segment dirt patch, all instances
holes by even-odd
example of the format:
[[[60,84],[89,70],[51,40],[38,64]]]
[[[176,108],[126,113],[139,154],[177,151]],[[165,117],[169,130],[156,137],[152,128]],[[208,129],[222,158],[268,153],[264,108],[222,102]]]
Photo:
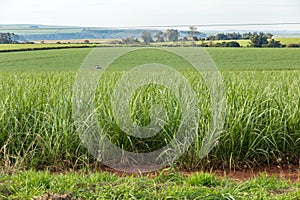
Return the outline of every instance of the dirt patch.
[[[240,181],[245,181],[251,178],[258,176],[262,173],[266,174],[268,176],[274,176],[280,179],[284,179],[289,180],[292,182],[300,182],[300,173],[299,169],[297,170],[286,169],[282,169],[274,167],[271,167],[267,168],[259,168],[249,171],[251,170],[245,171],[231,171],[219,172],[221,171],[214,172],[216,175],[221,176],[226,176],[235,180]]]
[[[72,200],[76,198],[72,198],[70,195],[66,194],[46,194],[41,197],[37,197],[33,198],[35,200]]]
[[[264,174],[268,176],[274,176],[279,179],[284,179],[288,180],[292,182],[300,182],[300,170],[299,166],[290,165],[288,166],[282,166],[284,167],[277,166],[263,167],[259,167],[251,169],[241,170],[215,170],[209,171],[215,174],[217,176],[223,177],[227,177],[236,181],[246,181],[250,179],[258,176],[263,173]],[[184,174],[190,174],[194,172],[192,172],[184,172]]]
[[[250,179],[258,176],[263,173],[264,174],[268,176],[274,176],[279,179],[284,179],[288,180],[292,182],[299,182],[300,184],[300,167],[295,165],[290,165],[286,166],[281,166],[259,167],[251,169],[240,170],[242,169],[234,170],[206,170],[202,172],[212,173],[219,177],[227,177],[235,181],[246,181]],[[135,173],[127,173],[108,168],[103,167],[97,171],[103,171],[118,175],[119,177],[130,176],[134,174]],[[157,176],[160,172],[153,172],[149,173],[145,173],[135,174],[138,176],[146,176],[153,177]],[[186,176],[188,176],[201,171],[182,171],[181,173]]]

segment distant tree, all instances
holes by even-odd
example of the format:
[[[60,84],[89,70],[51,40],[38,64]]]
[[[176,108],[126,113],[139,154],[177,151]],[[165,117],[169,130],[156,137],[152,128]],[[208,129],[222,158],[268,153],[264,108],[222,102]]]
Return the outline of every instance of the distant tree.
[[[250,38],[251,46],[254,47],[260,47],[260,48],[264,45],[268,44],[268,37],[263,33],[258,33],[260,34],[254,33]]]
[[[272,40],[269,40],[267,45],[266,46],[268,47],[277,48],[281,47],[281,45],[280,41],[276,41],[275,39],[270,39]]]
[[[216,40],[216,36],[211,35],[206,38],[208,41]]]
[[[155,39],[156,37],[156,42],[164,42],[164,36],[163,38],[164,34],[162,31],[160,31],[156,33],[154,37]]]
[[[218,42],[213,46],[218,47],[240,47],[240,44],[238,42],[234,41],[229,41],[231,42],[224,42],[220,43]]]
[[[215,40],[227,40],[228,38],[228,36],[227,35],[223,33],[220,33],[215,36]]]
[[[201,38],[200,41],[201,39],[201,46],[205,46],[204,45],[205,38]]]
[[[268,33],[266,33],[266,35],[268,39],[272,39],[273,35],[274,34]]]
[[[197,35],[201,34],[199,33],[201,32],[197,31],[197,27],[193,26],[191,26],[189,27],[190,31],[189,29],[188,34],[189,38],[190,38],[195,41],[194,38],[197,38],[198,41],[198,39]]]
[[[192,39],[194,40],[192,41],[199,41],[199,38],[196,36],[195,35]]]
[[[226,47],[226,42],[221,42],[223,43],[218,42],[213,45],[216,47]]]
[[[250,32],[246,33],[243,33],[241,40],[242,39],[250,39],[252,35],[252,33]]]
[[[229,42],[225,45],[228,47],[240,47],[240,44],[239,43],[235,41],[230,41],[232,42]]]
[[[242,35],[240,33],[236,33],[235,32],[231,33],[228,33],[226,34],[228,38],[228,40],[238,40],[242,38]]]
[[[17,43],[17,39],[18,41],[19,36],[13,33],[0,33],[0,44],[8,44]]]
[[[85,45],[86,44],[89,44],[91,42],[88,40],[84,40]]]
[[[141,36],[145,44],[150,44],[148,43],[153,42],[153,40],[152,36],[150,32],[145,32],[147,31],[143,32]]]
[[[290,48],[299,48],[300,46],[300,44],[296,44],[293,43],[289,44],[285,47]]]
[[[165,32],[166,41],[170,41],[175,42],[179,40],[179,34],[180,34],[178,30],[171,29],[167,29],[166,34]]]
[[[122,39],[122,42],[120,43],[125,44],[137,44],[141,42],[136,38],[132,36],[133,37],[129,38]]]
[[[183,39],[182,40],[186,42],[187,40],[188,42],[188,38],[187,37],[183,37]]]

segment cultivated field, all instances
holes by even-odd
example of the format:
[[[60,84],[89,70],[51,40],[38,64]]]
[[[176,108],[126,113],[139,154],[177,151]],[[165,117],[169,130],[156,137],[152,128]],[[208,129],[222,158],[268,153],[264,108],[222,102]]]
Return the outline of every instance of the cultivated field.
[[[13,189],[7,189],[7,193],[13,194],[15,198],[22,194],[26,194],[30,197],[50,191],[58,193],[71,193],[72,188],[76,190],[75,184],[81,184],[86,188],[93,187],[84,192],[88,194],[93,190],[99,193],[111,193],[107,198],[130,198],[122,195],[132,195],[136,197],[145,197],[154,194],[157,189],[148,186],[155,183],[160,187],[161,182],[167,182],[168,195],[159,191],[156,195],[160,195],[174,197],[178,195],[216,199],[231,199],[231,195],[238,198],[282,198],[274,193],[269,197],[269,190],[273,191],[278,188],[293,189],[286,192],[294,196],[300,196],[297,185],[292,186],[284,182],[277,183],[276,180],[260,177],[240,186],[235,183],[218,181],[211,175],[194,175],[188,179],[172,173],[173,168],[184,170],[217,169],[249,169],[259,166],[270,166],[299,165],[300,145],[300,49],[211,48],[207,49],[223,76],[226,91],[227,107],[224,127],[217,145],[205,159],[199,159],[199,152],[203,136],[207,133],[211,115],[209,93],[206,85],[185,60],[173,54],[150,48],[144,48],[121,57],[113,62],[110,70],[105,73],[98,85],[96,97],[98,122],[106,128],[106,133],[116,145],[135,152],[149,152],[166,145],[180,124],[180,103],[170,91],[163,87],[153,86],[140,88],[134,95],[130,103],[132,118],[143,125],[147,125],[150,119],[148,102],[154,101],[162,105],[167,112],[168,120],[164,130],[157,136],[146,139],[140,139],[129,136],[117,127],[111,109],[110,96],[116,83],[126,70],[134,66],[156,62],[172,66],[178,70],[189,81],[199,100],[198,104],[201,114],[195,141],[188,151],[172,166],[171,173],[163,174],[152,180],[120,179],[114,176],[102,175],[79,175],[75,177],[67,175],[51,178],[47,171],[36,176],[28,172],[8,178],[5,174],[0,176],[2,182],[13,180]],[[8,173],[18,170],[31,169],[35,170],[46,169],[54,171],[96,169],[99,164],[82,145],[72,115],[72,92],[78,69],[86,56],[90,53],[92,49],[66,49],[56,50],[0,53],[0,162],[4,172]],[[28,176],[32,182],[31,189],[19,194],[15,191],[24,188],[22,180],[27,180]],[[53,184],[59,183],[63,179],[70,180],[63,190],[50,189]],[[107,180],[105,192],[94,184],[95,180]],[[134,184],[134,191],[149,188],[143,194],[127,190],[125,184]],[[197,193],[201,184],[204,197]],[[254,188],[255,184],[261,184],[264,189]],[[186,51],[195,51],[197,48],[186,48]],[[0,182],[0,193],[4,194],[2,186]],[[33,189],[41,185],[40,191]],[[184,185],[183,190],[178,187]],[[220,187],[220,191],[213,188]]]
[[[205,44],[206,45],[210,45],[211,43],[215,45],[217,43],[228,42],[235,41],[239,43],[241,47],[248,47],[250,44],[251,43],[250,40],[215,40],[213,41],[200,41],[194,42],[194,44],[199,45]],[[281,44],[289,45],[287,44],[300,44],[300,38],[276,38],[274,39],[281,42]],[[164,45],[179,45],[177,46],[184,45],[190,45],[193,43],[190,41],[186,41],[188,42],[171,42],[153,43],[153,45],[161,46]]]

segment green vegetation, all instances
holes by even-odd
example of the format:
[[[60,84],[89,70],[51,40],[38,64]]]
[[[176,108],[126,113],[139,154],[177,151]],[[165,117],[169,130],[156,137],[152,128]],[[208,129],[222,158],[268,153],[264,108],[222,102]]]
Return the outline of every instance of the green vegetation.
[[[72,115],[72,99],[73,87],[79,67],[87,55],[91,52],[91,48],[35,51],[0,53],[0,167],[0,199],[62,198],[85,199],[300,199],[300,184],[261,175],[244,182],[235,182],[226,178],[219,178],[212,174],[196,173],[186,177],[180,174],[178,170],[185,169],[189,170],[225,168],[251,168],[258,165],[272,165],[299,164],[300,146],[300,87],[300,64],[300,49],[212,48],[206,49],[221,70],[226,88],[227,104],[227,111],[224,129],[217,145],[205,159],[198,158],[202,138],[206,134],[211,115],[209,93],[204,82],[193,72],[189,63],[172,54],[149,48],[132,52],[114,61],[110,70],[105,73],[97,88],[96,101],[98,108],[98,119],[101,125],[107,127],[106,133],[116,145],[135,152],[148,152],[165,145],[179,124],[180,112],[173,111],[181,105],[167,88],[153,86],[140,88],[132,97],[130,104],[132,117],[145,126],[149,121],[149,102],[154,100],[166,109],[168,116],[167,125],[159,135],[148,139],[137,139],[124,134],[117,126],[111,112],[110,95],[115,85],[126,69],[145,63],[159,62],[175,67],[186,77],[196,92],[201,113],[196,139],[188,151],[175,163],[155,176],[130,176],[120,177],[111,174],[93,172],[101,166],[81,143]],[[197,48],[186,48],[186,51],[195,51]],[[65,172],[59,175],[58,171]]]
[[[92,49],[69,49],[67,50],[60,50],[38,51],[15,52],[7,53],[0,53],[0,71],[55,71],[59,70],[66,71],[74,71],[78,69],[81,63],[91,50]]]
[[[276,40],[278,40],[283,44],[300,44],[300,38],[276,38]]]
[[[298,164],[300,152],[300,119],[299,110],[300,82],[299,49],[207,49],[211,56],[222,71],[228,100],[226,120],[223,133],[218,144],[206,159],[200,160],[198,156],[202,136],[207,133],[207,127],[211,115],[209,107],[210,103],[207,89],[205,85],[192,70],[188,70],[189,64],[174,55],[152,49],[147,48],[121,57],[112,64],[112,69],[106,73],[98,88],[98,97],[102,97],[99,105],[99,121],[106,126],[108,135],[114,135],[111,141],[133,151],[150,151],[160,145],[164,146],[178,125],[179,114],[173,111],[179,104],[167,89],[154,87],[142,88],[133,97],[135,104],[131,104],[132,113],[137,113],[134,117],[142,123],[149,121],[149,106],[145,103],[145,99],[151,100],[156,99],[167,111],[169,119],[165,131],[160,137],[147,140],[139,140],[128,137],[117,127],[111,112],[110,95],[116,82],[129,67],[155,61],[174,66],[188,79],[199,98],[199,107],[202,114],[199,120],[199,128],[195,142],[188,152],[175,163],[179,168],[191,169],[224,167],[229,168],[235,167],[291,163]],[[76,76],[76,71],[91,49],[74,49],[70,50],[59,50],[5,53],[0,53],[0,97],[0,127],[1,131],[0,142],[0,164],[7,169],[55,169],[93,167],[94,160],[87,150],[82,146],[72,118],[72,96],[73,86]],[[192,52],[195,48],[185,49]]]
[[[240,71],[251,70],[259,71],[264,70],[295,70],[299,69],[300,57],[299,58],[300,49],[258,49],[252,48],[248,49],[216,48],[206,49],[220,70]],[[61,50],[39,51],[0,53],[0,71],[43,71],[47,70],[54,71],[77,71],[84,59],[92,49],[63,49]]]
[[[42,50],[60,49],[77,48],[85,48],[90,47],[90,48],[98,46],[100,47],[103,46],[112,46],[114,45],[94,44],[86,44],[88,43],[82,44],[65,44],[59,43],[57,44],[0,44],[0,52],[6,52],[23,51]]]
[[[218,199],[222,200],[235,199],[273,199],[300,199],[300,185],[291,183],[283,180],[280,181],[273,177],[268,177],[264,175],[251,179],[246,182],[235,182],[225,179],[220,179],[211,174],[197,173],[185,178],[180,174],[169,171],[163,171],[156,177],[145,177],[133,176],[121,178],[115,175],[104,173],[75,173],[53,174],[47,172],[39,172],[30,171],[26,172],[21,172],[10,176],[3,174],[0,175],[0,198],[5,199],[31,199],[44,197],[44,199],[48,198],[75,199],[205,199],[209,200]]]
[[[0,44],[10,44],[17,43],[18,36],[13,33],[12,34],[10,33],[1,33],[0,31]]]

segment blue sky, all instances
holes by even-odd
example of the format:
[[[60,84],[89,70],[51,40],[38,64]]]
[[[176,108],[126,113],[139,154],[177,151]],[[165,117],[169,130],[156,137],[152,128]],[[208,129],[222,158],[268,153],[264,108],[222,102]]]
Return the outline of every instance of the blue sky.
[[[148,1],[136,0],[81,0],[83,1],[70,0],[0,0],[0,24],[40,24],[90,26],[105,27],[152,25],[194,24],[209,24],[232,23],[261,23],[284,22],[300,22],[300,0],[253,0],[249,1],[241,0],[209,0],[205,1],[199,0],[152,0]],[[299,26],[286,26],[289,28],[300,30]],[[286,27],[276,27],[280,29]]]

